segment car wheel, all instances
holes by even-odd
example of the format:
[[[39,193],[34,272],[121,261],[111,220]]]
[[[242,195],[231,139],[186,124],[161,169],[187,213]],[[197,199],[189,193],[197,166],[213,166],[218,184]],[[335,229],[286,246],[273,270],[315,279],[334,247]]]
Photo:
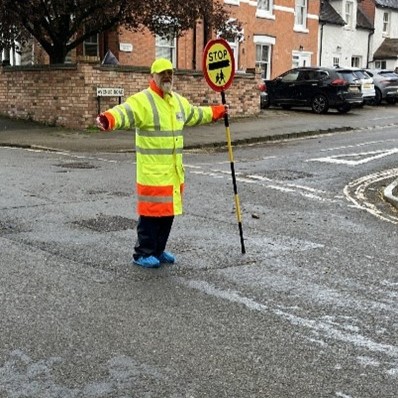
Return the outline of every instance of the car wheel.
[[[395,98],[387,98],[386,101],[388,104],[395,104],[397,101],[397,99]]]
[[[329,106],[327,98],[323,95],[321,94],[317,94],[312,100],[311,106],[314,113],[320,114],[324,113],[327,113]]]
[[[287,110],[291,109],[291,105],[289,105],[283,104],[285,105],[281,105],[282,109]]]
[[[342,114],[344,114],[350,111],[351,109],[351,105],[347,104],[337,107],[337,111]]]
[[[380,89],[376,88],[375,90],[376,94],[374,100],[374,104],[376,105],[380,105],[382,101],[382,94]]]

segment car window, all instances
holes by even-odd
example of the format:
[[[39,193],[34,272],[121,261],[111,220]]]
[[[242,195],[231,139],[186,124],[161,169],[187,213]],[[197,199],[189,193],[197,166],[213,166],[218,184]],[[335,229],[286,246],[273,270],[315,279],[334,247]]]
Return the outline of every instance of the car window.
[[[317,70],[319,71],[315,71],[315,74],[314,79],[317,80],[324,80],[328,78],[329,76],[329,74],[325,71]]]
[[[303,81],[314,80],[315,76],[315,72],[311,70],[303,70],[299,72],[298,78],[297,80]]]
[[[359,79],[358,78],[356,75],[354,75],[352,71],[339,71],[338,73],[341,77],[342,78],[350,83],[355,82]]]
[[[299,73],[299,71],[297,70],[292,70],[283,75],[281,80],[285,82],[289,82],[296,81],[298,77]]]
[[[366,75],[363,71],[359,70],[357,71],[353,71],[353,74],[360,79],[367,79],[370,77]]]
[[[390,71],[381,71],[379,74],[384,77],[392,77],[396,78],[397,75],[394,72]]]

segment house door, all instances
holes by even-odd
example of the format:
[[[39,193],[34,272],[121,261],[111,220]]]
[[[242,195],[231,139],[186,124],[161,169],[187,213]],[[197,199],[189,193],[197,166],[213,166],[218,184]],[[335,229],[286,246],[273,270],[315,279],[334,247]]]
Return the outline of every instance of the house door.
[[[292,56],[292,67],[294,68],[304,66],[311,66],[311,55],[312,53],[300,51],[293,51]]]

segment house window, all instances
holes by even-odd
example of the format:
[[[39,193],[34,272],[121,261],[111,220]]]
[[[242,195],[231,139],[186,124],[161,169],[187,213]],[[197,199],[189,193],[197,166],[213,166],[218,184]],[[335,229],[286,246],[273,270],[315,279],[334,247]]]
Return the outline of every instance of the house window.
[[[361,66],[362,61],[362,57],[358,56],[353,56],[351,59],[351,66],[354,67],[360,68]]]
[[[270,65],[271,49],[271,45],[267,44],[256,44],[256,67],[260,69],[261,71],[261,78],[266,79],[268,79],[270,75]]]
[[[257,2],[256,17],[263,18],[271,19],[275,19],[275,17],[273,14],[273,0],[257,0]]]
[[[156,53],[155,51],[156,58],[165,58],[171,61],[174,67],[175,65],[176,67],[176,39],[168,39],[164,37],[158,36],[156,36]]]
[[[304,29],[306,28],[307,8],[307,0],[296,0],[295,9],[295,27],[300,27],[298,28]]]
[[[340,58],[338,57],[333,57],[333,66],[335,67],[339,67],[340,63]]]
[[[271,13],[272,9],[272,0],[257,0],[257,10],[263,11],[270,13]]]
[[[345,6],[345,17],[346,27],[352,29],[353,27],[353,13],[354,5],[352,1],[346,1]]]
[[[86,39],[83,43],[83,55],[85,56],[89,56],[98,57],[99,55],[99,35],[95,34]]]
[[[386,36],[388,36],[390,31],[390,13],[388,12],[384,12],[383,15],[383,23],[382,34]]]
[[[375,68],[378,69],[386,69],[387,67],[387,61],[385,60],[379,60],[375,61]]]

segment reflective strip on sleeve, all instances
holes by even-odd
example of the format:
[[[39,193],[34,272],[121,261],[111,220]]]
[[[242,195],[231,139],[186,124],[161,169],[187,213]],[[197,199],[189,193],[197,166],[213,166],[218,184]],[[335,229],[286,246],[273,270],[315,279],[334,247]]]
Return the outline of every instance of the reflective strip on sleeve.
[[[121,123],[119,127],[123,128],[124,126],[125,128],[125,115],[123,111],[118,107],[115,107],[115,109],[119,115],[121,119]]]
[[[131,126],[135,126],[135,120],[133,111],[131,107],[128,103],[127,103],[122,104],[122,105],[126,111],[127,115],[130,125]]]
[[[185,124],[188,124],[194,115],[194,107],[191,107],[191,111],[187,119],[186,120]]]
[[[198,119],[195,123],[194,126],[198,125],[202,122],[203,118],[203,109],[199,107],[197,108],[195,109],[197,109],[199,114]]]

